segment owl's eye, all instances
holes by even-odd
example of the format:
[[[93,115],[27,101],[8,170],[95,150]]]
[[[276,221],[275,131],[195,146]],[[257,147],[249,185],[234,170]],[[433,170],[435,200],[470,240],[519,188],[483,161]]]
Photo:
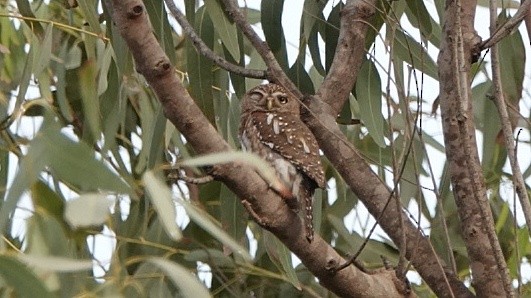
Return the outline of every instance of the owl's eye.
[[[281,104],[286,104],[288,102],[288,98],[285,96],[279,96],[278,99]]]
[[[263,94],[259,92],[252,92],[250,95],[251,99],[256,100],[258,100],[262,98],[263,96]]]

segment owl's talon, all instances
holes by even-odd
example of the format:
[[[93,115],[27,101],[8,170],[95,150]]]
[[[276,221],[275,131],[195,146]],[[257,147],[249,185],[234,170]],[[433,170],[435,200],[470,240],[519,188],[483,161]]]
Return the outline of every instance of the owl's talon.
[[[290,209],[291,209],[297,213],[300,209],[300,203],[299,203],[297,198],[282,182],[278,181],[276,185],[274,184],[270,184],[269,187],[275,191],[283,199]]]
[[[266,227],[267,225],[265,221],[256,213],[252,207],[252,205],[249,201],[244,199],[242,202],[243,206],[245,207],[247,211],[255,221],[258,224],[263,227]]]
[[[290,209],[295,212],[298,212],[300,209],[300,205],[297,199],[293,197],[289,197],[291,198],[283,198],[285,202]]]

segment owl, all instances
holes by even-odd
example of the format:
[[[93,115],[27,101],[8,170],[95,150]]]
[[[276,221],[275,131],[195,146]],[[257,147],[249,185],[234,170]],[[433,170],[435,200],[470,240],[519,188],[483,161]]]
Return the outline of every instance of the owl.
[[[286,201],[290,208],[297,211],[300,204],[304,205],[304,214],[306,237],[310,243],[313,239],[313,206],[312,199],[315,189],[325,187],[325,177],[319,154],[319,148],[317,142],[307,126],[300,120],[300,102],[282,87],[275,84],[264,84],[249,90],[241,101],[241,116],[239,132],[240,139],[243,149],[254,153],[266,160],[275,170],[277,175],[290,192],[288,196],[280,194]]]

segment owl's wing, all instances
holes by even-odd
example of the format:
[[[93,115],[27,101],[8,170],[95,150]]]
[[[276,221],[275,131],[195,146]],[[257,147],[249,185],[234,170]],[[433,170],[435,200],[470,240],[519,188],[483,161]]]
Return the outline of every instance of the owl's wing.
[[[253,124],[257,129],[259,134],[259,138],[262,143],[278,153],[291,162],[302,172],[310,178],[321,188],[325,188],[325,178],[319,154],[319,147],[313,135],[305,124],[295,115],[284,113],[254,112],[252,116]]]

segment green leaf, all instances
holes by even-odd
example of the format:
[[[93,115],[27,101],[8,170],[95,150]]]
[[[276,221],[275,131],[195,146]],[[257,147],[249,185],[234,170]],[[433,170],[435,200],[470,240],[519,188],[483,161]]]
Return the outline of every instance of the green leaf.
[[[41,23],[32,21],[33,19],[37,19],[33,12],[31,8],[31,6],[28,0],[16,0],[18,11],[22,16],[27,17],[29,18],[25,20],[27,26],[32,29],[32,30],[37,36],[42,37],[44,30]]]
[[[248,262],[252,261],[252,258],[246,249],[240,245],[215,223],[211,220],[209,215],[202,210],[193,205],[188,202],[181,199],[176,200],[183,206],[191,220],[193,221],[202,228],[219,241],[241,257]]]
[[[322,64],[321,59],[318,41],[318,36],[319,26],[326,23],[324,16],[322,11],[325,6],[325,2],[316,1],[312,0],[305,0],[303,10],[302,22],[303,33],[308,45],[314,66],[319,73],[324,76],[325,74],[325,70]]]
[[[59,53],[59,57],[66,63],[56,63],[55,65],[54,72],[57,79],[56,86],[56,93],[55,93],[58,105],[60,110],[60,114],[70,123],[73,122],[74,116],[66,95],[66,83],[67,85],[66,76],[66,64],[69,47],[68,43],[66,41],[62,43]]]
[[[434,45],[438,47],[440,43],[441,31],[441,27],[433,19],[429,13],[423,1],[419,0],[414,0],[412,1],[405,1],[406,5],[407,4],[405,12],[412,25],[420,30],[422,37],[426,38],[431,41]]]
[[[410,64],[412,67],[421,71],[427,75],[437,80],[438,78],[438,69],[436,64],[433,60],[425,50],[419,43],[406,33],[398,31],[395,34],[394,54],[400,59]]]
[[[211,297],[210,294],[202,283],[184,267],[178,264],[172,262],[166,259],[160,258],[151,258],[147,261],[154,265],[164,272],[164,273],[173,283],[180,291],[180,297],[198,298]]]
[[[49,66],[52,53],[53,25],[51,24],[46,26],[46,30],[45,33],[44,38],[41,42],[35,39],[33,41],[32,47],[36,49],[32,52],[37,56],[33,61],[34,63],[33,68],[33,72],[36,77],[39,77],[43,70]]]
[[[193,262],[199,261],[204,263],[211,264],[215,265],[216,267],[229,268],[234,268],[235,266],[233,259],[228,256],[221,251],[214,249],[210,249],[200,249],[192,251],[185,256],[185,260]]]
[[[32,69],[33,61],[35,55],[35,48],[31,47],[29,52],[26,58],[23,71],[20,78],[20,85],[18,86],[19,90],[17,96],[15,104],[14,112],[19,113],[22,105],[25,99],[26,93],[27,93],[32,73]]]
[[[238,42],[238,37],[236,25],[230,22],[225,14],[222,9],[218,1],[205,1],[205,5],[208,12],[212,21],[216,25],[214,28],[219,35],[223,44],[227,49],[232,56],[235,61],[240,61],[240,48]]]
[[[293,83],[305,94],[314,94],[315,91],[312,80],[304,68],[304,66],[298,59],[289,70],[287,73]]]
[[[325,19],[323,17],[322,10],[324,9],[326,2],[310,0],[305,0],[304,2],[302,19],[303,25],[303,33],[306,40],[310,40],[310,36],[315,27],[316,22],[325,22]]]
[[[98,193],[87,193],[73,199],[65,201],[65,211],[64,216],[67,223],[73,228],[89,227],[102,225],[107,219],[110,212],[110,208],[113,204],[113,201],[108,198],[107,195]]]
[[[149,15],[153,30],[166,54],[172,63],[176,63],[176,53],[175,49],[176,45],[174,43],[173,34],[171,26],[169,22],[169,18],[165,8],[164,1],[162,0],[153,0],[144,2],[144,4]]]
[[[20,159],[18,171],[15,176],[11,187],[0,212],[0,230],[3,230],[20,197],[37,179],[43,169],[47,166],[54,176],[69,186],[81,191],[88,191],[105,190],[120,193],[131,193],[130,187],[118,176],[113,172],[102,162],[94,157],[94,150],[82,142],[75,142],[62,134],[57,126],[48,117],[38,135],[31,141],[27,154]]]
[[[249,152],[219,152],[221,153],[216,153],[204,155],[184,160],[178,163],[182,166],[187,167],[197,167],[234,162],[236,161],[245,163],[255,169],[264,180],[272,183],[278,179],[276,173],[268,163],[257,155]]]
[[[52,216],[57,220],[62,220],[64,212],[64,205],[65,203],[62,197],[58,193],[53,191],[48,185],[39,180],[31,186],[31,197],[35,208],[39,208],[43,210],[48,214]]]
[[[302,290],[300,282],[298,279],[296,272],[292,264],[291,251],[280,241],[272,234],[265,230],[263,234],[265,247],[271,261],[283,272],[290,283],[296,288],[300,291]]]
[[[25,265],[13,257],[2,255],[0,255],[0,275],[6,283],[14,288],[17,297],[34,297],[53,298],[56,296],[51,293],[31,270]]]
[[[384,139],[384,119],[382,115],[382,94],[380,77],[376,67],[373,62],[368,60],[364,62],[360,71],[363,75],[358,77],[355,88],[356,93],[356,97],[358,101],[360,110],[360,117],[374,141],[382,148],[386,147]]]
[[[9,172],[8,170],[10,165],[9,158],[9,151],[5,150],[0,150],[0,198],[4,198],[7,191],[7,187]],[[0,200],[0,210],[2,205],[3,201],[4,200]]]
[[[164,112],[162,106],[157,101],[153,101],[155,106],[152,111],[151,107],[141,114],[143,131],[142,138],[144,146],[143,145],[141,156],[147,159],[147,168],[151,169],[160,164],[163,163],[162,158],[163,158],[162,154],[164,146],[164,135],[167,118],[164,117]],[[143,169],[137,168],[137,172],[142,172]],[[149,101],[149,97],[145,97],[147,103]]]
[[[90,1],[76,1],[79,5],[79,7],[88,23],[90,27],[90,29],[93,33],[100,34],[101,32],[101,28],[99,22],[99,18],[98,14],[97,3]]]
[[[288,64],[286,45],[282,24],[282,17],[284,2],[284,0],[270,0],[266,1],[261,1],[261,23],[265,38],[271,50],[279,63],[283,68],[287,68]]]
[[[104,93],[107,89],[108,85],[108,78],[107,74],[109,73],[109,69],[112,61],[113,50],[111,42],[105,46],[104,53],[98,57],[99,74],[98,79],[97,86],[97,94],[100,95]]]
[[[384,256],[391,261],[397,260],[398,255],[398,251],[389,245],[375,240],[369,240],[367,245],[360,255],[360,259],[373,264],[381,264],[381,256]],[[353,251],[357,251],[365,240],[365,239],[356,233],[355,232],[351,234],[346,228],[343,222],[343,220],[331,214],[328,214],[327,218],[341,239],[345,241],[349,246],[348,250]]]
[[[34,154],[44,151],[44,153],[35,158],[43,159],[47,164],[52,172],[61,180],[70,185],[78,187],[82,191],[88,191],[105,190],[120,193],[131,193],[130,187],[108,167],[101,161],[95,158],[93,149],[83,142],[75,142],[70,139],[52,127],[44,130],[32,141],[32,145],[28,152],[29,156],[33,147],[37,147]]]
[[[242,204],[237,196],[224,185],[222,185],[220,191],[220,208],[221,213],[220,218],[223,227],[231,237],[237,241],[241,244],[246,243],[247,239],[245,235],[246,230],[248,221],[248,216],[246,211]]]
[[[158,214],[164,228],[166,232],[173,240],[177,241],[182,238],[182,233],[176,222],[176,212],[175,205],[172,198],[172,195],[168,187],[155,177],[152,171],[144,172],[143,181],[150,199]]]
[[[325,76],[326,72],[322,64],[321,59],[321,55],[319,45],[318,33],[318,29],[316,25],[315,27],[313,27],[308,40],[308,48],[310,52],[310,54],[312,58],[313,66],[321,76]]]
[[[337,5],[334,6],[327,19],[323,38],[325,42],[325,68],[327,71],[329,70],[334,58],[337,44],[339,35],[340,17],[340,11],[344,5],[340,0]]]
[[[504,96],[506,102],[514,107],[518,107],[522,96],[523,83],[525,74],[525,70],[526,52],[524,43],[520,31],[516,30],[504,38],[498,43],[499,59],[499,63]],[[513,127],[517,122],[519,117],[516,113],[512,111],[511,107],[507,107]],[[498,19],[498,24],[504,24],[508,19],[507,12],[503,9]]]
[[[94,266],[93,260],[83,260],[66,258],[62,257],[33,255],[29,254],[18,254],[17,257],[20,261],[28,265],[28,266],[37,268],[45,271],[62,272],[72,272],[92,270]]]
[[[81,98],[82,100],[86,131],[83,136],[85,140],[86,140],[90,143],[94,142],[100,139],[101,129],[101,125],[100,112],[97,82],[97,66],[95,62],[91,60],[87,60],[79,70],[79,89],[81,93]]]
[[[205,115],[214,126],[215,124],[215,115],[212,90],[213,82],[213,72],[212,74],[213,65],[212,61],[204,57],[197,52],[190,41],[187,41],[187,69],[190,84],[188,89],[191,95],[194,99]],[[197,33],[209,48],[213,48],[214,44],[214,28],[211,20],[204,6],[195,13],[195,23],[194,27]]]

